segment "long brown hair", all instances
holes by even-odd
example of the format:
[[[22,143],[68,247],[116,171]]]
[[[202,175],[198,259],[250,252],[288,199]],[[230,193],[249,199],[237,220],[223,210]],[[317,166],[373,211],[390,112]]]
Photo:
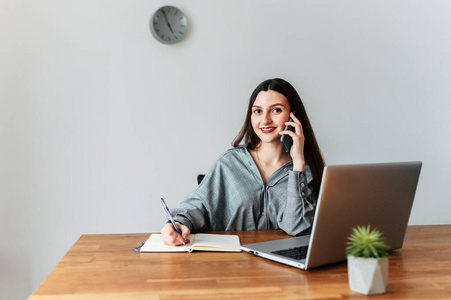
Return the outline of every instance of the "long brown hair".
[[[301,99],[297,92],[291,84],[281,78],[267,79],[257,86],[250,97],[246,118],[240,131],[232,143],[233,148],[244,144],[250,149],[253,150],[260,142],[260,138],[257,136],[252,127],[251,122],[252,107],[258,94],[262,91],[266,91],[270,90],[278,92],[285,96],[288,100],[290,104],[291,110],[296,112],[296,116],[302,124],[303,131],[305,138],[304,151],[305,159],[311,170],[314,181],[316,192],[319,192],[323,169],[325,164],[313,130]]]

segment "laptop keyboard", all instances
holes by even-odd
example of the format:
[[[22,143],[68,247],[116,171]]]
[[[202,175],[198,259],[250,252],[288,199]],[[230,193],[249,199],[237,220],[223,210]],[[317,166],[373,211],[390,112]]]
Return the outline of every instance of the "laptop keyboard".
[[[303,246],[299,247],[280,250],[271,252],[271,253],[290,258],[298,260],[306,258],[308,246]]]

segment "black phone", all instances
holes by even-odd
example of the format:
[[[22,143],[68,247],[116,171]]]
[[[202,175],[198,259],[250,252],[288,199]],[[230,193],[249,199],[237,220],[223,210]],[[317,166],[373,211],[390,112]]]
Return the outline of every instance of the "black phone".
[[[284,146],[286,152],[289,152],[293,143],[291,136],[287,135],[282,135],[280,139]],[[295,132],[295,131],[294,127],[290,126],[286,126],[284,130],[286,131],[289,130],[293,132]],[[293,120],[290,116],[289,122],[292,122]],[[296,114],[294,110],[292,114]]]

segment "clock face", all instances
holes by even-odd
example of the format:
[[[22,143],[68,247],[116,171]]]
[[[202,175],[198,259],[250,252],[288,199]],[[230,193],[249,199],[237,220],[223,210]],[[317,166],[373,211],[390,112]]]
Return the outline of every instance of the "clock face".
[[[172,44],[178,42],[183,39],[187,31],[188,27],[187,20],[185,16],[178,8],[171,6],[164,6],[157,10],[151,19],[150,24],[150,28],[152,33],[157,40],[163,43],[168,44]]]

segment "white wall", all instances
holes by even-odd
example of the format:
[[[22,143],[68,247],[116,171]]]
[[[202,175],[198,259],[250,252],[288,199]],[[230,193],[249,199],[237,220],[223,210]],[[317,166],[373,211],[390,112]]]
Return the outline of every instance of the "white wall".
[[[0,0],[0,239],[0,299],[23,299],[33,292],[80,235],[86,233],[158,232],[165,218],[158,201],[162,195],[173,208],[196,186],[196,175],[207,170],[220,153],[227,149],[241,126],[250,93],[261,80],[273,77],[284,77],[295,86],[303,99],[328,163],[378,162],[421,159],[424,163],[410,224],[451,223],[450,210],[451,120],[451,1],[299,1],[261,0],[135,1],[103,0],[76,1],[58,0],[12,1]],[[171,46],[157,43],[148,30],[149,17],[159,7],[169,3],[177,5],[186,13],[192,27],[183,43]]]

